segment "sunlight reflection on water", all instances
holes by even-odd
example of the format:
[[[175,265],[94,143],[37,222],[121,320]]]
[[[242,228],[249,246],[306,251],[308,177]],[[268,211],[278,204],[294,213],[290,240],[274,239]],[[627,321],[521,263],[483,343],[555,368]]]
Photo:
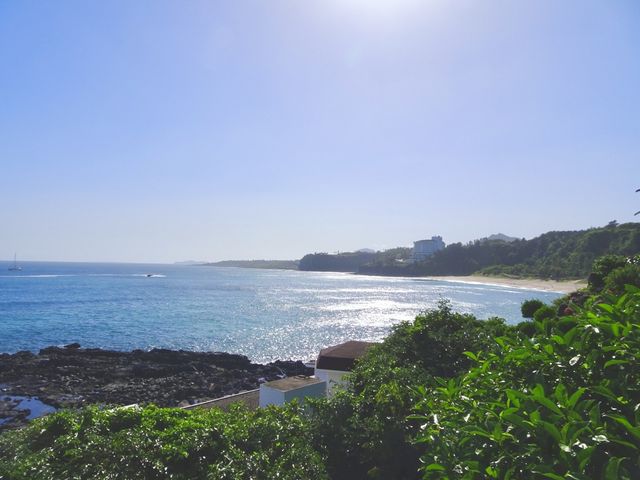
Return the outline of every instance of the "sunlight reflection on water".
[[[241,353],[256,361],[264,362],[279,359],[312,359],[321,348],[350,339],[380,341],[397,322],[413,319],[421,311],[435,307],[440,299],[450,299],[455,310],[485,318],[498,315],[513,323],[521,320],[519,309],[522,301],[533,297],[550,302],[560,294],[494,286],[434,281],[421,279],[371,277],[326,273],[203,267],[78,264],[27,264],[24,272],[27,278],[0,278],[0,353],[27,349],[36,351],[44,346],[78,342],[85,346],[126,350],[156,347]],[[157,277],[151,279],[141,274],[151,270]]]

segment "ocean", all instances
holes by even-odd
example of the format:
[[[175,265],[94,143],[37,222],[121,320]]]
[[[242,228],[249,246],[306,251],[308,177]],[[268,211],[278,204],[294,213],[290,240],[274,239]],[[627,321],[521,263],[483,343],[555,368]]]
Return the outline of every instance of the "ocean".
[[[12,353],[21,350],[37,351],[46,346],[79,342],[82,346],[121,350],[161,348],[240,353],[257,362],[291,359],[312,360],[321,348],[351,339],[377,341],[385,337],[393,325],[405,320],[412,320],[419,312],[433,307],[442,299],[450,299],[454,310],[473,314],[482,319],[494,316],[505,318],[509,324],[521,321],[520,303],[534,297],[549,303],[561,294],[498,286],[404,278],[360,276],[349,274],[172,265],[22,262],[22,271],[13,272],[0,264],[0,352]]]

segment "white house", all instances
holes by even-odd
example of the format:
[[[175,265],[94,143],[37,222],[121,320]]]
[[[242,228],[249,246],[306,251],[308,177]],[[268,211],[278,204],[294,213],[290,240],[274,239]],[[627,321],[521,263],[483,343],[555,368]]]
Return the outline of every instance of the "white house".
[[[281,405],[294,399],[298,399],[301,404],[306,397],[324,397],[326,394],[326,382],[318,378],[303,376],[294,376],[260,384],[259,405],[262,409],[268,405]]]
[[[357,341],[349,341],[344,343],[323,349],[319,354],[315,367],[315,377],[326,383],[326,396],[331,397],[336,386],[341,386],[345,384],[348,376],[354,367],[355,360],[363,356],[367,349],[376,343]]]

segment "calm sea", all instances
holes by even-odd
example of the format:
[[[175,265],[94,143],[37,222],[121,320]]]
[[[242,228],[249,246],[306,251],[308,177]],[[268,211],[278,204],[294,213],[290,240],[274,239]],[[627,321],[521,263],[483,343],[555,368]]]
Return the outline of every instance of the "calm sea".
[[[412,319],[421,311],[435,306],[440,299],[450,299],[456,311],[472,313],[480,318],[499,316],[511,323],[521,321],[519,306],[524,299],[535,298],[550,302],[560,294],[494,286],[413,279],[357,276],[345,274],[166,265],[53,263],[24,262],[22,271],[12,272],[0,263],[0,352],[36,351],[45,346],[78,342],[84,346],[121,350],[163,348],[241,353],[260,363],[278,359],[313,359],[320,348],[350,339],[376,341],[382,339],[396,322]]]

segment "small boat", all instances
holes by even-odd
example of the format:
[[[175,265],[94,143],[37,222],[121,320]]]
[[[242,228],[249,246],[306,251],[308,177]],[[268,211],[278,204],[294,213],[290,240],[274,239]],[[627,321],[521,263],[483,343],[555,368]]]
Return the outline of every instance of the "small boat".
[[[21,271],[22,269],[22,267],[18,266],[17,263],[16,258],[16,254],[14,254],[14,260],[13,265],[9,266],[8,270],[11,271]]]

